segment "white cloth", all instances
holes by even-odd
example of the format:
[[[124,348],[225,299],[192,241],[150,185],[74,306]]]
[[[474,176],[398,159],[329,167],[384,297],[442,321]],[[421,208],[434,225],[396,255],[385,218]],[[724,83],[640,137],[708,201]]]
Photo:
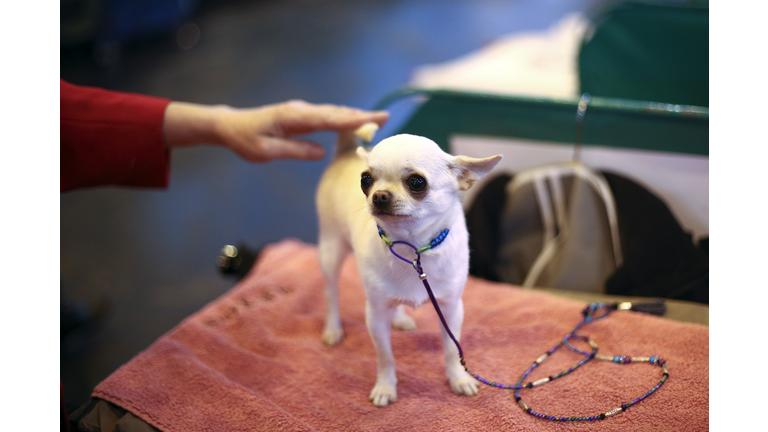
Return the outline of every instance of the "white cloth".
[[[446,89],[507,95],[569,99],[579,96],[579,87],[577,59],[583,37],[589,26],[589,22],[583,14],[573,13],[566,16],[545,31],[514,34],[500,38],[482,49],[446,63],[419,67],[415,72],[409,84],[413,87],[431,89]]]

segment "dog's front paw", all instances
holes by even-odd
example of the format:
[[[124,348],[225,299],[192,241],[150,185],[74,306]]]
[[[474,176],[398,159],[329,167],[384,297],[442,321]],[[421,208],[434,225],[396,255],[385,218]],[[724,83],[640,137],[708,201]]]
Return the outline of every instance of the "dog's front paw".
[[[329,346],[334,346],[338,344],[343,340],[344,336],[344,332],[342,328],[338,327],[326,327],[322,334],[322,342]]]
[[[377,407],[383,407],[395,402],[397,398],[397,392],[395,387],[387,384],[379,384],[377,383],[370,393],[369,398]]]
[[[469,375],[465,373],[465,376],[458,378],[453,379],[449,379],[449,383],[452,390],[454,394],[459,395],[470,396],[474,396],[478,393],[479,389],[479,383],[473,378]]]

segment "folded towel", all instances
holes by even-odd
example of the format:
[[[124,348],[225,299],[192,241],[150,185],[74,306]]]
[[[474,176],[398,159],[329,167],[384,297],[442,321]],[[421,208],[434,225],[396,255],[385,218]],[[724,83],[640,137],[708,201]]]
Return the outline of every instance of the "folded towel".
[[[603,355],[660,356],[667,360],[671,378],[655,394],[627,411],[601,421],[565,423],[539,419],[525,413],[515,401],[512,391],[483,386],[476,397],[455,396],[450,390],[445,373],[438,319],[430,303],[412,312],[419,328],[411,332],[392,331],[392,342],[399,382],[397,403],[384,408],[373,407],[367,397],[376,379],[376,354],[365,326],[365,297],[352,256],[344,264],[341,277],[341,312],[346,338],[338,347],[327,347],[320,342],[325,312],[324,291],[316,247],[292,239],[266,247],[253,270],[237,286],[181,323],[98,385],[92,394],[127,409],[161,430],[172,431],[334,430],[439,431],[483,430],[582,431],[616,430],[701,431],[709,428],[709,354],[708,327],[632,312],[615,312],[605,319],[587,325],[578,332],[593,338]],[[469,368],[489,380],[513,385],[531,363],[570,332],[580,319],[584,303],[470,277],[464,294],[465,318],[461,340]],[[569,375],[536,388],[521,391],[522,398],[536,411],[552,415],[587,416],[606,412],[644,394],[661,379],[661,369],[646,363],[622,365],[594,360]],[[530,375],[532,381],[573,366],[582,356],[561,348]]]

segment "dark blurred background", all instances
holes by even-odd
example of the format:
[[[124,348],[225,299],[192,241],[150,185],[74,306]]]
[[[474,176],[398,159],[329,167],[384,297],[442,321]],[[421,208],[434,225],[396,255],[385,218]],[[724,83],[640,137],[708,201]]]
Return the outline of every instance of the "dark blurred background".
[[[411,0],[336,0],[184,1],[70,0],[61,2],[61,78],[76,84],[161,96],[181,101],[249,107],[297,98],[313,102],[371,108],[386,94],[404,86],[417,66],[451,60],[476,50],[499,37],[516,32],[545,29],[571,11],[586,11],[601,2],[594,0]],[[62,321],[60,373],[69,410],[84,403],[95,385],[186,317],[227,291],[236,281],[220,273],[215,260],[224,244],[244,244],[254,248],[289,237],[315,243],[317,230],[313,200],[315,186],[329,159],[318,162],[281,161],[253,165],[220,148],[196,147],[173,153],[170,186],[167,190],[134,190],[115,187],[84,190],[61,194],[61,305],[90,324],[76,327]],[[335,136],[321,133],[311,137],[330,150]],[[398,114],[393,106],[393,121],[376,138],[381,139],[396,128]]]

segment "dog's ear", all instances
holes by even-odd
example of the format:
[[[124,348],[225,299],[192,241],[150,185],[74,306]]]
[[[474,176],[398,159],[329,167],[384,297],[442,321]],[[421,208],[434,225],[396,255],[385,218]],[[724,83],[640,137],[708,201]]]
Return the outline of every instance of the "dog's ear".
[[[481,179],[496,166],[498,162],[502,159],[502,155],[497,155],[487,158],[473,158],[465,156],[454,156],[448,165],[455,174],[458,181],[458,186],[459,190],[465,191],[469,189],[473,184]]]
[[[368,158],[370,154],[370,150],[362,146],[358,146],[356,150],[357,155],[363,159],[367,161]]]

